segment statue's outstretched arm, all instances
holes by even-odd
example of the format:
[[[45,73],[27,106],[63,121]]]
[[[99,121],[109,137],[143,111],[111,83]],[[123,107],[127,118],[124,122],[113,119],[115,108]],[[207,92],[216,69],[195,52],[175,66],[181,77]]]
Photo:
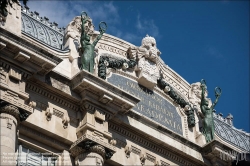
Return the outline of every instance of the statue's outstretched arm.
[[[93,44],[94,48],[103,35],[104,31],[100,31],[100,33],[94,41]]]
[[[211,107],[213,110],[216,105],[220,96],[216,96],[216,99],[212,105]]]

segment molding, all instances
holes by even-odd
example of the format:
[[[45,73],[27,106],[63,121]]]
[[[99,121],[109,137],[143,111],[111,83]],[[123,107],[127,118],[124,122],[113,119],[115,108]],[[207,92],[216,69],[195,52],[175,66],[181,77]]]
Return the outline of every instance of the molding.
[[[6,45],[10,44],[14,46],[15,47],[20,49],[20,51],[27,53],[32,57],[30,58],[34,57],[38,58],[50,64],[55,66],[61,62],[62,62],[62,59],[58,56],[54,55],[55,53],[50,52],[48,49],[42,48],[36,45],[30,41],[28,41],[4,29],[0,27],[0,42],[5,43],[6,43]]]
[[[165,149],[167,148],[163,148],[162,145],[159,145],[149,140],[145,139],[145,135],[144,137],[138,135],[138,133],[133,133],[121,127],[118,127],[122,125],[117,125],[113,123],[109,122],[109,129],[117,133],[117,134],[122,135],[128,138],[134,142],[139,144],[146,148],[148,150],[155,153],[159,153],[163,155],[164,156],[166,156],[179,163],[182,165],[189,165],[193,166],[197,164],[192,163],[194,162],[187,159],[188,158],[181,156],[183,155],[175,154],[173,153],[168,150]],[[139,154],[140,150],[138,150],[138,148],[131,146],[131,152],[136,153],[134,154]]]
[[[29,127],[22,125],[20,125],[19,128],[19,132],[21,133],[18,133],[32,138],[36,138],[37,141],[39,141],[39,139],[45,140],[48,142],[46,143],[43,142],[43,143],[51,146],[50,144],[55,144],[59,146],[61,150],[62,149],[69,149],[70,146],[69,146],[62,142],[57,140],[52,137],[46,135]]]
[[[16,64],[15,67],[12,65],[14,64],[9,64],[9,63],[5,61],[1,61],[0,64],[1,67],[7,71],[9,71],[14,68],[17,69],[15,68],[17,68]],[[19,72],[17,73],[21,74],[21,80],[26,80],[31,77],[32,74],[31,73],[27,71],[23,71],[22,69],[18,68]]]
[[[18,96],[17,98],[10,95],[7,94],[9,93],[4,93],[3,95],[3,91],[0,90],[1,94],[0,95],[0,100],[3,100],[19,108],[20,108],[19,111],[22,110],[23,110],[22,113],[26,113],[30,114],[33,113],[33,108],[31,106],[24,104],[19,101],[18,100]]]
[[[37,86],[30,83],[27,83],[27,87],[26,85],[27,90],[29,90],[48,98],[55,101],[56,102],[62,105],[63,106],[67,107],[75,111],[78,111],[79,110],[79,106],[75,104],[71,103],[66,100],[62,99],[62,98],[55,95],[50,92],[48,92],[48,91]]]
[[[6,44],[2,42],[0,42],[0,50],[4,49],[6,46]]]
[[[139,102],[139,99],[120,89],[104,80],[93,75],[86,71],[82,70],[77,75],[73,77],[72,82],[72,87],[73,91],[80,93],[81,93],[82,98],[85,100],[95,100],[95,102],[99,99],[101,94],[104,94],[108,96],[113,99],[108,105],[111,109],[120,111],[119,109],[122,105],[126,104],[128,105],[127,110],[128,110],[133,107],[134,107],[135,104]],[[83,87],[89,86],[90,87],[86,91]],[[98,99],[94,99],[90,97],[92,96],[93,98],[95,94],[95,97],[98,97]],[[93,94],[91,96],[90,92],[91,93]]]

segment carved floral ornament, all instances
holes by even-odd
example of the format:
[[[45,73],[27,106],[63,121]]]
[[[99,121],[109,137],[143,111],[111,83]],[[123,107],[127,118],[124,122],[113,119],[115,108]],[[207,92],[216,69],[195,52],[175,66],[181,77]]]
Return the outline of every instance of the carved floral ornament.
[[[187,115],[188,119],[188,127],[194,127],[195,123],[194,110],[189,103],[184,100],[169,84],[164,81],[162,77],[160,77],[160,71],[157,64],[159,56],[161,53],[156,46],[156,41],[154,38],[147,35],[146,37],[142,39],[142,43],[140,47],[129,47],[127,53],[127,57],[129,60],[124,59],[112,60],[107,56],[101,56],[99,60],[98,69],[98,76],[106,80],[106,69],[109,68],[117,69],[121,69],[125,70],[129,68],[136,71],[138,79],[138,83],[142,85],[151,90],[157,85],[177,103],[184,110]]]

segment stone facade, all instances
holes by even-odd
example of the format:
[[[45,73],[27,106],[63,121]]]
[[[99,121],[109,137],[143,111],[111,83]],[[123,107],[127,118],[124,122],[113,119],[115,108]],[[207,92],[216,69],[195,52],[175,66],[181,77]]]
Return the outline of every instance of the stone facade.
[[[80,71],[78,65],[80,45],[79,44],[80,28],[79,16],[74,18],[69,24],[66,29],[58,28],[56,23],[50,23],[48,18],[41,18],[37,12],[30,12],[28,8],[17,6],[8,9],[12,14],[3,19],[5,23],[0,25],[0,132],[0,139],[1,165],[44,165],[72,166],[95,165],[206,165],[229,165],[238,153],[249,153],[249,134],[234,128],[232,114],[225,118],[214,113],[215,129],[215,140],[207,144],[200,130],[202,118],[199,107],[200,99],[199,83],[190,84],[164,63],[160,57],[160,52],[157,48],[155,38],[147,36],[142,40],[142,45],[138,47],[119,38],[106,34],[101,38],[96,47],[95,70],[93,74],[86,71]],[[105,72],[105,79],[97,77],[101,58],[104,58],[103,65]],[[99,32],[90,29],[92,42]],[[160,78],[166,86],[162,87],[157,83]],[[193,117],[194,126],[189,124],[189,117]]]

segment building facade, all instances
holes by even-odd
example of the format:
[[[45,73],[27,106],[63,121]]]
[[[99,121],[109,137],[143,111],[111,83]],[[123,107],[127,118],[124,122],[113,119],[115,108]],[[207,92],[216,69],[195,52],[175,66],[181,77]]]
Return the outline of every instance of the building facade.
[[[1,125],[0,138],[1,165],[53,165],[62,166],[105,165],[198,165],[217,166],[232,165],[235,159],[239,165],[242,160],[247,160],[247,155],[250,151],[249,133],[236,129],[233,125],[233,117],[230,113],[225,119],[222,115],[212,112],[215,130],[214,139],[207,143],[202,131],[204,116],[200,108],[201,100],[201,82],[190,84],[162,61],[155,39],[149,36],[143,37],[141,46],[136,46],[123,40],[105,33],[95,47],[94,73],[79,69],[81,60],[82,49],[80,44],[81,28],[81,17],[77,16],[70,22],[66,28],[58,28],[56,23],[51,23],[48,18],[39,16],[38,12],[32,12],[27,8],[13,3],[13,8],[8,7],[9,14],[6,19],[1,15],[0,36],[0,118]],[[94,30],[91,19],[86,25],[92,43],[100,33]]]

